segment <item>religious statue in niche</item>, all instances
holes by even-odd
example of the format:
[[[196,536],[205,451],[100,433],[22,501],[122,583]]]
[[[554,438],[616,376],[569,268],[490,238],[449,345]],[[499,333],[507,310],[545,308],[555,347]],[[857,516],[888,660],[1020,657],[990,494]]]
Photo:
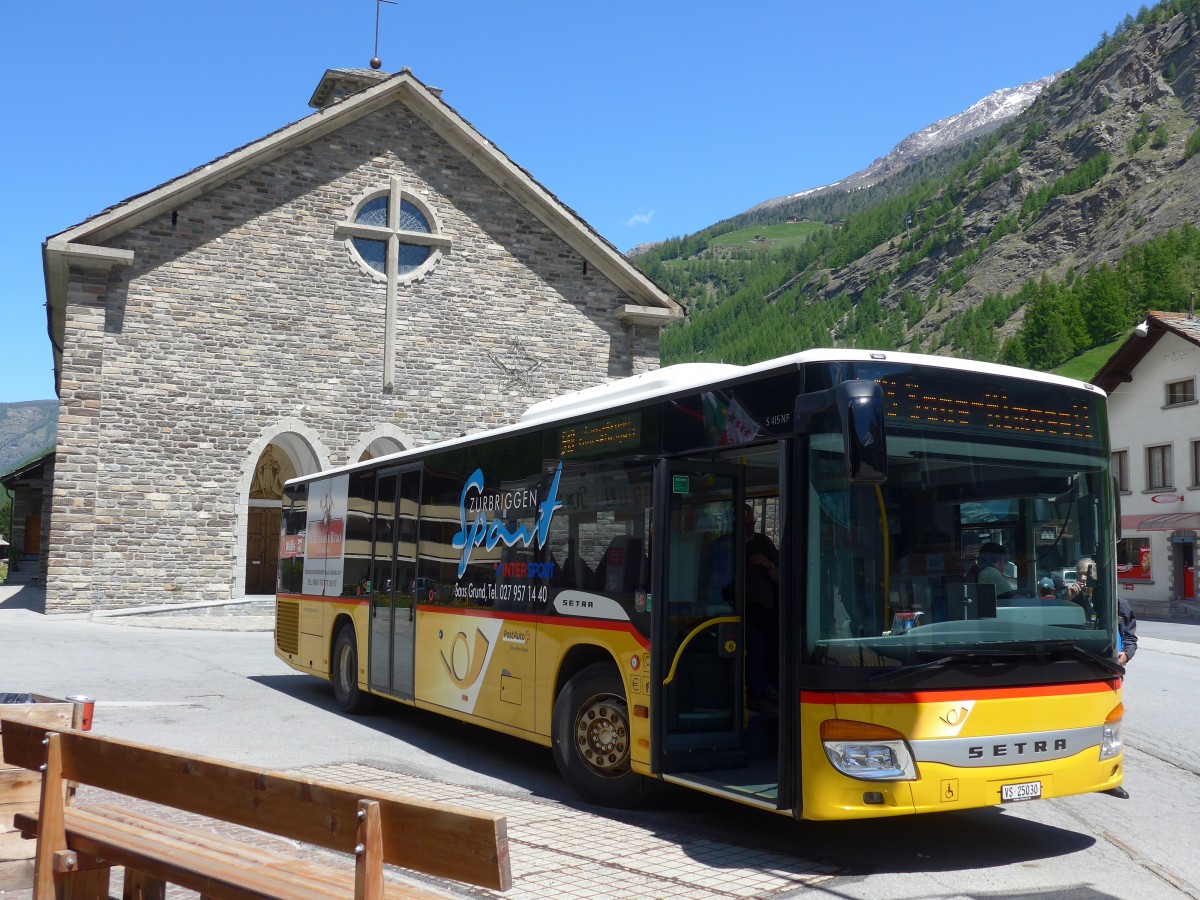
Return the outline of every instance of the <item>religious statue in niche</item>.
[[[250,491],[250,497],[254,499],[282,499],[284,478],[282,463],[275,456],[273,446],[268,445],[259,459],[252,481]]]

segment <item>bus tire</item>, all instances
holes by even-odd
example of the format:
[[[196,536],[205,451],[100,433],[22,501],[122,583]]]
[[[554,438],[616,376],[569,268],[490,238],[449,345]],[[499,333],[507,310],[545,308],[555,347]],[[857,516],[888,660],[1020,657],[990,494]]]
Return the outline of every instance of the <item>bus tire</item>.
[[[357,683],[358,665],[358,655],[354,627],[348,624],[342,626],[337,633],[334,641],[331,677],[336,702],[343,711],[349,714],[359,714],[369,712],[374,707],[376,698],[372,695],[360,690]]]
[[[556,699],[553,712],[553,752],[556,763],[565,780],[586,801],[603,806],[628,808],[639,804],[649,796],[651,782],[630,769],[630,732],[628,708],[621,679],[612,665],[599,662],[582,669],[567,682]]]

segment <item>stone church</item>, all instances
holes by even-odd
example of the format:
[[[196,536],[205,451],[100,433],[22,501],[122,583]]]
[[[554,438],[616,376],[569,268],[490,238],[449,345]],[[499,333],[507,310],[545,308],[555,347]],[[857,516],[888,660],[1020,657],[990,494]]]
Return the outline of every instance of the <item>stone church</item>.
[[[40,560],[49,612],[223,600],[274,591],[281,488],[287,478],[510,422],[531,402],[657,367],[659,330],[682,314],[678,305],[558,199],[406,69],[392,76],[370,70],[328,70],[309,103],[317,112],[49,238],[43,247],[51,341],[61,404],[55,452],[43,461]]]

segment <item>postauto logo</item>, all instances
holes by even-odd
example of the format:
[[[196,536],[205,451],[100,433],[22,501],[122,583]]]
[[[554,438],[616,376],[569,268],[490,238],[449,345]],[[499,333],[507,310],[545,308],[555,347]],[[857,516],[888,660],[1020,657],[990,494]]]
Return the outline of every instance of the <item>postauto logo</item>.
[[[549,579],[554,577],[556,566],[556,562],[511,562],[497,564],[495,570],[496,577],[511,580]]]

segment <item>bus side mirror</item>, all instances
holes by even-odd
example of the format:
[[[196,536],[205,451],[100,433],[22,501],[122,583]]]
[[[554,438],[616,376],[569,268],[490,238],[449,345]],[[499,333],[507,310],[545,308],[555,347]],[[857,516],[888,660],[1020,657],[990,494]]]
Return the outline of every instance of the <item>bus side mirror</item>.
[[[874,381],[857,380],[842,383],[835,391],[838,410],[841,415],[848,479],[853,484],[881,484],[887,482],[888,472],[887,451],[883,415],[883,398],[881,386]]]
[[[838,411],[842,428],[848,480],[852,483],[865,484],[881,484],[887,481],[887,453],[883,415],[883,399],[882,388],[877,382],[859,379],[843,382],[831,389],[797,396],[792,421],[795,434],[810,434],[812,416],[833,407]]]

